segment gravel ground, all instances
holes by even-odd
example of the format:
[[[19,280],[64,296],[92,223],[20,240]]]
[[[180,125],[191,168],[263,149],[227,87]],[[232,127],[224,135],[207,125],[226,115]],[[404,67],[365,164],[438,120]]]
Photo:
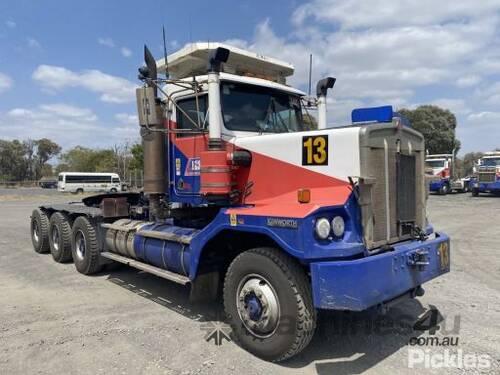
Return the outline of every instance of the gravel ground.
[[[228,328],[222,324],[221,304],[199,305],[189,303],[187,289],[150,275],[126,268],[89,277],[78,274],[72,264],[56,264],[49,255],[38,255],[32,249],[29,233],[29,214],[41,202],[76,200],[75,196],[61,195],[54,191],[37,189],[1,189],[0,194],[0,352],[0,374],[57,374],[61,373],[110,374],[146,373],[151,374],[343,374],[500,373],[500,262],[499,258],[500,228],[500,198],[490,197],[472,198],[468,195],[431,196],[429,200],[429,216],[435,228],[448,233],[452,238],[452,273],[425,285],[426,295],[416,300],[407,301],[390,309],[385,316],[366,313],[356,314],[321,312],[317,332],[310,346],[300,355],[285,363],[273,364],[259,360],[226,339],[219,345],[204,339],[205,335],[216,327]],[[430,370],[421,362],[409,368],[409,359],[422,352],[430,356],[447,352],[487,356],[491,367],[477,370],[451,367]],[[429,338],[429,333],[412,331],[402,323],[412,324],[431,308],[437,308],[443,317],[435,337],[458,337],[458,345],[453,347],[408,345],[412,337]]]

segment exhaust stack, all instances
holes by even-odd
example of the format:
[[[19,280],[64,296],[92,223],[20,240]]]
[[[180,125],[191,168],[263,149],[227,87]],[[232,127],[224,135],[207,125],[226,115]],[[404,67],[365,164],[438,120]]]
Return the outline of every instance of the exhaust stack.
[[[165,194],[165,173],[166,169],[165,150],[165,137],[163,131],[163,110],[157,95],[156,81],[157,77],[156,63],[153,56],[145,45],[145,60],[146,66],[139,68],[139,78],[147,84],[143,87],[136,89],[137,104],[144,156],[144,174],[143,189],[145,194],[149,197],[150,205],[150,219],[161,218],[160,205],[160,199],[161,195]]]
[[[317,93],[318,122],[318,129],[326,129],[327,125],[326,115],[327,113],[327,105],[326,100],[327,90],[333,87],[337,79],[333,77],[327,77],[318,81],[316,89]]]

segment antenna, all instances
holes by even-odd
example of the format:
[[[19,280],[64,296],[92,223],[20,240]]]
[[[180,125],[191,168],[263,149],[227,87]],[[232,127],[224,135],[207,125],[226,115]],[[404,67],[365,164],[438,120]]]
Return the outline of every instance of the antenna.
[[[163,43],[164,56],[165,68],[165,77],[168,81],[169,77],[169,70],[167,52],[166,43],[165,30],[164,25],[162,25]]]
[[[312,71],[312,62],[313,56],[314,55],[310,54],[309,59],[309,76],[308,91],[308,95],[310,98],[311,94],[311,89]]]

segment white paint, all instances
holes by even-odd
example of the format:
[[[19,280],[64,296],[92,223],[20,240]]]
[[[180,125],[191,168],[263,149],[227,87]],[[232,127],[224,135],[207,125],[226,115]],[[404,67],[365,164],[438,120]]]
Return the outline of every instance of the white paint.
[[[349,176],[360,176],[360,157],[359,134],[360,128],[355,126],[345,128],[320,130],[307,132],[256,135],[242,138],[233,138],[228,140],[238,146],[257,153],[328,176],[347,181]],[[302,161],[303,137],[310,135],[328,135],[328,165],[322,166],[303,166]]]

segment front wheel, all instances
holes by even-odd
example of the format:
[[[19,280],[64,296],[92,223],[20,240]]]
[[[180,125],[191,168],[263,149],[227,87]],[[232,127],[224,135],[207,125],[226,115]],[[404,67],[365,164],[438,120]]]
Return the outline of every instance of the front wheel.
[[[291,258],[280,250],[272,248],[257,248],[245,252],[236,257],[231,264],[226,275],[224,285],[224,306],[236,340],[248,351],[264,359],[277,362],[285,360],[295,355],[304,349],[309,343],[313,336],[316,324],[316,312],[313,305],[309,281],[303,269]]]
[[[474,197],[478,197],[479,195],[479,189],[475,188],[472,188],[472,196]]]
[[[447,184],[443,184],[439,190],[439,194],[441,195],[445,195],[449,193],[450,189],[448,185]]]

